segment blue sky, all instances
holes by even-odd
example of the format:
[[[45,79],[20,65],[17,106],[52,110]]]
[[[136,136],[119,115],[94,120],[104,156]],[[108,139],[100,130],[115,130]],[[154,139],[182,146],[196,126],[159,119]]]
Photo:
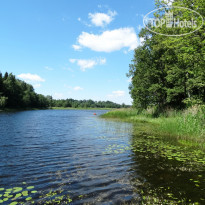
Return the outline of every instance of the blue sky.
[[[139,30],[143,25],[143,16],[154,9],[154,0],[142,0],[144,1],[130,0],[123,1],[109,0],[35,0],[0,0],[0,71],[3,73],[7,71],[12,73],[34,86],[36,92],[46,95],[52,95],[55,99],[68,98],[80,99],[109,100],[119,103],[131,104],[131,100],[128,88],[129,84],[129,80],[126,76],[133,56],[133,49],[137,47],[140,43],[138,36]]]

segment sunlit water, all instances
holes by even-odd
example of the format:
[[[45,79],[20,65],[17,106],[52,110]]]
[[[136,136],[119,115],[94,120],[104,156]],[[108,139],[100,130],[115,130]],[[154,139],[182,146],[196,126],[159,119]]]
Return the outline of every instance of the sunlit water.
[[[133,136],[134,126],[130,123],[104,120],[98,117],[101,114],[107,112],[102,110],[42,110],[40,111],[28,111],[0,114],[0,204],[105,204],[141,204],[142,200],[150,200],[150,197],[159,198],[165,203],[165,200],[175,200],[179,204],[185,201],[186,203],[199,201],[202,205],[205,197],[205,176],[203,160],[202,165],[197,168],[197,164],[185,165],[185,161],[181,160],[180,155],[172,156],[167,156],[167,152],[163,154],[162,149],[169,150],[167,147],[163,148],[161,144],[154,138],[145,134],[141,136]],[[92,114],[97,112],[97,116]],[[155,148],[160,146],[160,150]],[[176,148],[172,147],[172,151]],[[202,155],[200,158],[204,159]]]
[[[61,204],[68,203],[67,196],[72,200],[72,204],[80,204],[87,203],[91,204],[102,203],[108,204],[131,200],[136,196],[130,183],[129,178],[129,170],[132,162],[130,155],[129,143],[131,137],[132,125],[127,123],[111,122],[100,119],[98,116],[107,111],[93,110],[46,110],[44,111],[27,111],[21,112],[0,114],[0,126],[1,132],[0,143],[0,187],[5,189],[0,192],[4,193],[6,189],[17,187],[22,187],[21,192],[25,191],[27,187],[34,186],[34,188],[29,190],[28,195],[19,197],[15,201],[26,202],[26,198],[31,197],[35,203],[44,203],[58,196],[64,196],[61,199]],[[15,196],[17,192],[6,201],[2,204],[10,204]],[[36,193],[31,193],[32,190],[37,191]],[[97,112],[97,116],[92,114]],[[0,199],[6,198],[2,196]]]

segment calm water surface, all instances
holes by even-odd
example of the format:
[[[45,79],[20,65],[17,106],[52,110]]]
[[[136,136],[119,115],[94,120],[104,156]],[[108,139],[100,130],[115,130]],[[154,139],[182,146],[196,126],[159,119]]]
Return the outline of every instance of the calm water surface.
[[[14,200],[21,202],[31,196],[36,204],[45,202],[58,196],[64,196],[61,199],[61,204],[67,204],[66,197],[69,196],[72,200],[72,204],[81,204],[85,203],[94,204],[99,203],[104,204],[115,203],[132,200],[136,196],[130,183],[129,172],[132,161],[130,156],[131,152],[129,146],[131,135],[132,125],[127,123],[113,122],[109,122],[98,118],[98,115],[107,112],[100,110],[46,110],[42,111],[27,111],[11,113],[0,113],[0,127],[1,131],[0,142],[0,187],[5,189],[1,192],[18,186],[22,188],[21,192],[26,191],[27,187],[31,186],[27,196],[22,196]],[[18,191],[17,190],[13,197],[8,198],[3,204],[10,204]],[[30,193],[33,189],[35,193]],[[92,115],[95,112],[97,116]]]
[[[184,161],[176,160],[173,158],[169,159],[165,156],[156,154],[162,151],[151,150],[150,145],[155,148],[160,145],[156,140],[145,135],[142,139],[134,140],[133,131],[134,129],[132,124],[123,122],[114,122],[101,119],[98,116],[106,112],[102,110],[43,110],[39,111],[28,111],[0,114],[0,204],[27,204],[120,204],[127,203],[140,204],[143,197],[152,196],[161,196],[162,200],[174,199],[180,204],[183,200],[188,204],[189,200],[193,202],[199,201],[202,205],[205,197],[205,179],[204,165],[197,169],[193,169],[188,166],[183,165]],[[97,112],[97,117],[92,114]]]

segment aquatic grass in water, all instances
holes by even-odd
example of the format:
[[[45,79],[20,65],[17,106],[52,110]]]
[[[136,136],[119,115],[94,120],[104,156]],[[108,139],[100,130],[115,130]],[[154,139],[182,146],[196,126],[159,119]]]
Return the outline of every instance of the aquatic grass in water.
[[[122,144],[111,144],[113,145],[108,145],[104,152],[101,153],[104,154],[121,154],[125,152],[126,152],[126,151],[131,149],[130,146]]]
[[[201,150],[196,150],[189,147],[184,146],[177,141],[170,141],[162,136],[147,135],[145,132],[141,133],[137,130],[134,138],[132,144],[132,149],[138,162],[142,166],[146,166],[144,173],[141,173],[144,178],[132,179],[134,184],[136,180],[136,191],[141,193],[142,200],[142,204],[201,204],[205,203],[205,198],[204,194],[205,186],[205,176],[204,172],[205,164],[205,153]],[[193,193],[189,197],[189,192]],[[179,187],[173,186],[175,185]]]

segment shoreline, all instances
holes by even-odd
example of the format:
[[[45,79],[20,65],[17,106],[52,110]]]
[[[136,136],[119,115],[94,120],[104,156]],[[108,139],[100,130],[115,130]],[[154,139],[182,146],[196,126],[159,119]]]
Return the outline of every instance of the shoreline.
[[[60,107],[51,107],[49,108],[10,108],[0,109],[0,112],[12,112],[25,111],[40,110],[114,110],[118,108],[78,108],[66,107],[68,108]]]
[[[203,122],[204,118],[204,110],[200,111],[198,107],[198,112],[192,110],[196,108],[192,108],[182,111],[177,111],[175,110],[168,114],[166,113],[158,117],[154,117],[149,114],[145,113],[140,113],[135,109],[120,109],[108,112],[100,116],[103,119],[110,120],[114,120],[128,122],[133,123],[134,127],[139,127],[139,129],[135,131],[136,135],[140,133],[140,132],[147,133],[151,135],[156,135],[162,136],[168,137],[175,140],[181,144],[185,146],[202,149],[205,150],[205,126]]]

